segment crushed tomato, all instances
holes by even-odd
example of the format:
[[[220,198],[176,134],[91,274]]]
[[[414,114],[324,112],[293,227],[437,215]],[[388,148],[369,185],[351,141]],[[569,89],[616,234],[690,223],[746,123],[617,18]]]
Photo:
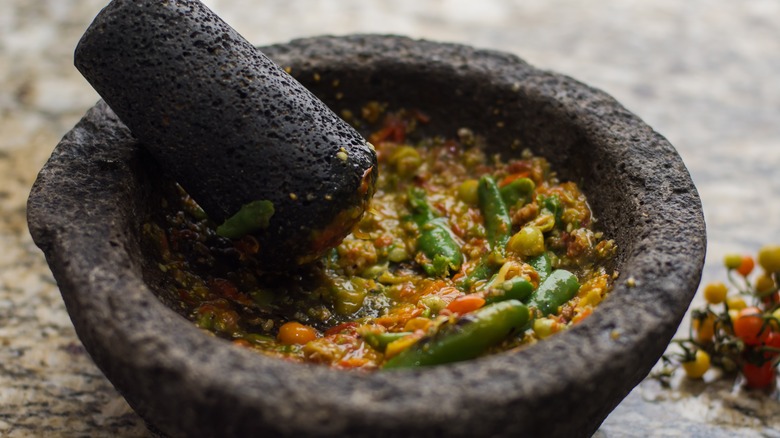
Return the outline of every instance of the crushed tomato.
[[[418,111],[387,112],[384,106],[372,102],[362,111],[366,119],[352,120],[358,128],[365,128],[371,120],[383,121],[368,137],[376,148],[379,163],[377,189],[367,213],[349,236],[322,259],[289,273],[264,272],[252,256],[262,250],[251,236],[233,241],[215,235],[214,225],[180,187],[170,183],[161,200],[162,213],[144,224],[147,245],[156,255],[162,275],[159,280],[161,297],[200,327],[244,347],[292,361],[322,364],[341,369],[378,370],[390,355],[395,355],[445,324],[484,305],[490,285],[519,275],[538,287],[540,275],[518,251],[490,247],[484,213],[475,202],[476,179],[489,174],[502,190],[510,189],[521,179],[533,192],[506,195],[512,235],[526,227],[535,227],[542,239],[534,242],[533,252],[542,249],[555,268],[572,271],[581,285],[576,295],[550,315],[535,314],[538,321],[486,351],[490,353],[527,346],[551,333],[535,333],[534,327],[562,329],[582,321],[611,290],[616,273],[606,269],[616,250],[614,243],[592,228],[594,221],[588,202],[576,183],[559,181],[546,160],[527,151],[507,161],[487,154],[484,141],[467,129],[460,129],[456,138],[415,138],[415,127],[429,119]],[[408,191],[413,187],[422,189],[433,216],[446,227],[462,256],[462,264],[443,267],[443,274],[431,275],[424,267],[438,263],[419,249],[418,240],[424,228],[413,220]],[[492,275],[469,284],[462,282],[481,264],[488,264]],[[369,341],[395,332],[400,336],[387,345]]]

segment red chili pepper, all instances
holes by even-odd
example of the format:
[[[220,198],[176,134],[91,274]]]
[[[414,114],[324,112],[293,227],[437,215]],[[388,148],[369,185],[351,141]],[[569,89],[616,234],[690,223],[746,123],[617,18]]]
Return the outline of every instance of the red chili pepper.
[[[779,302],[780,302],[780,292],[776,291],[765,296],[761,297],[762,304],[763,304],[765,308],[769,309],[773,308],[773,306]]]
[[[348,323],[343,323],[330,328],[325,331],[325,336],[329,336],[341,333],[346,332],[353,335],[358,324],[354,322],[346,322]]]
[[[744,277],[747,277],[752,271],[754,269],[755,263],[752,257],[748,255],[744,255],[739,266],[736,269],[737,272]]]
[[[757,365],[747,362],[743,364],[741,371],[746,380],[746,384],[749,388],[758,389],[764,389],[772,387],[776,384],[776,370],[771,361],[766,361],[761,365]]]
[[[421,123],[425,124],[430,122],[430,116],[424,113],[419,110],[412,110],[412,114],[416,120],[420,122]]]
[[[780,350],[780,332],[771,332],[766,340],[764,346],[775,349]],[[778,355],[780,355],[780,351],[767,351],[767,357],[772,358]]]
[[[759,345],[764,343],[768,338],[770,334],[770,329],[769,325],[765,324],[763,319],[761,310],[756,307],[748,307],[740,311],[737,318],[733,323],[734,334],[741,339],[748,345]]]
[[[397,143],[401,143],[405,140],[406,128],[406,123],[401,119],[399,117],[390,115],[385,120],[381,129],[370,136],[370,142],[376,144],[385,141],[391,141]]]

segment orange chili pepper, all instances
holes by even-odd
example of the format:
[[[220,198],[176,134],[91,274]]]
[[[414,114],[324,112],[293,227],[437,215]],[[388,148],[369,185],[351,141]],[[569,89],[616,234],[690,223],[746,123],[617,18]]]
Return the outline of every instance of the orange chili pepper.
[[[736,269],[737,272],[744,277],[747,277],[752,271],[754,269],[755,263],[752,257],[748,255],[742,257],[740,264]]]
[[[301,345],[305,344],[317,338],[317,331],[313,328],[294,321],[283,324],[280,328],[277,337],[282,344],[288,345],[292,345],[296,344]]]
[[[458,297],[447,305],[447,309],[455,313],[461,314],[465,314],[481,308],[485,303],[485,299],[477,294],[471,294]]]

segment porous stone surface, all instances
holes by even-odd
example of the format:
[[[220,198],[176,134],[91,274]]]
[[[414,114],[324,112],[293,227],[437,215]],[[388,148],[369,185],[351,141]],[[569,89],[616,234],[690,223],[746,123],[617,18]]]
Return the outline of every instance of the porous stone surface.
[[[338,244],[360,217],[374,189],[376,158],[372,148],[358,133],[292,77],[254,47],[198,0],[114,0],[97,16],[76,47],[75,65],[163,168],[173,176],[218,224],[237,213],[245,204],[260,200],[272,201],[275,210],[267,228],[253,232],[263,249],[259,256],[268,267],[286,267],[321,256],[328,249]]]
[[[203,333],[160,302],[144,280],[146,266],[139,233],[152,183],[143,153],[128,131],[104,103],[97,106],[67,135],[41,173],[30,196],[28,211],[32,236],[46,254],[80,338],[99,367],[140,415],[170,436],[244,436],[263,433],[282,436],[586,436],[592,434],[607,415],[649,371],[673,335],[699,282],[705,249],[704,223],[698,195],[680,158],[669,143],[607,95],[564,76],[535,69],[512,55],[402,38],[363,35],[341,38],[314,38],[262,49],[335,109],[351,108],[370,99],[386,100],[393,106],[414,106],[432,115],[427,131],[449,134],[463,125],[485,135],[497,153],[514,154],[523,146],[549,158],[562,177],[580,182],[605,233],[614,239],[620,249],[616,267],[622,275],[614,290],[591,317],[570,330],[524,350],[463,363],[420,370],[368,374],[340,372],[319,367],[287,363],[250,352]]]

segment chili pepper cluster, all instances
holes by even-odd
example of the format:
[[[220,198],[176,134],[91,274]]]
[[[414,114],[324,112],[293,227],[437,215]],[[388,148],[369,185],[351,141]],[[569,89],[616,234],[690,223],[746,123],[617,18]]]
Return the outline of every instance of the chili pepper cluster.
[[[690,330],[688,338],[672,340],[680,349],[663,356],[665,367],[661,374],[669,375],[677,365],[681,366],[688,378],[701,379],[714,366],[731,376],[740,376],[746,388],[772,390],[777,386],[777,370],[780,359],[780,296],[778,284],[780,284],[780,245],[768,245],[761,248],[755,258],[749,255],[729,254],[724,257],[723,263],[727,271],[727,283],[716,281],[706,283],[701,292],[706,302],[705,307],[692,309]],[[757,260],[760,269],[755,269]]]

